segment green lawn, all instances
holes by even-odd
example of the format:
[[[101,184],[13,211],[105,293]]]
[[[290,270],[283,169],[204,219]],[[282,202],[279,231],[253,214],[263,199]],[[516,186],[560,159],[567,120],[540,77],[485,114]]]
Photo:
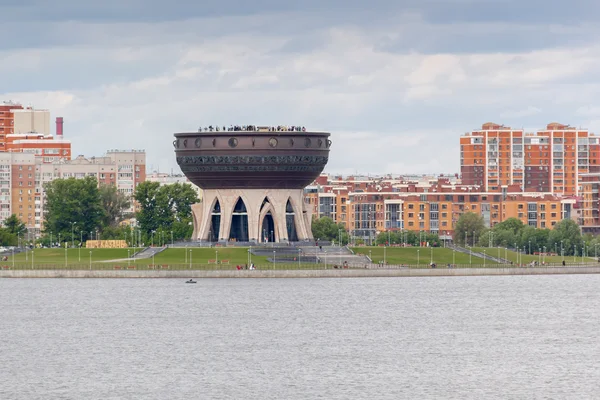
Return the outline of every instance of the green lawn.
[[[117,266],[124,269],[133,264],[139,269],[146,269],[150,265],[168,265],[170,269],[190,269],[190,249],[191,251],[191,268],[196,269],[235,268],[236,265],[245,265],[248,261],[248,248],[230,247],[228,248],[195,248],[189,249],[181,248],[167,249],[157,255],[154,259],[128,259],[128,249],[68,249],[66,255],[64,249],[37,249],[27,254],[23,253],[15,255],[14,264],[10,251],[1,255],[9,257],[7,261],[0,262],[0,267],[29,268],[90,268],[90,250],[92,269],[113,269]],[[383,262],[385,253],[385,261],[390,265],[413,265],[428,266],[432,259],[441,268],[448,264],[481,266],[485,263],[481,258],[461,253],[446,248],[390,247],[355,247],[351,249],[357,254],[370,255],[375,264]],[[324,264],[307,263],[299,265],[294,261],[288,264],[276,263],[276,269],[325,268]],[[266,256],[253,256],[252,260],[260,269],[273,268],[273,263],[268,261]],[[498,256],[498,248],[473,248],[474,251],[486,252],[493,256]],[[506,258],[517,263],[517,252],[507,251]],[[562,257],[546,257],[546,263],[562,263]],[[522,262],[527,263],[540,259],[536,256],[523,255]],[[568,265],[573,263],[573,257],[564,257]],[[586,257],[585,262],[596,263],[595,259]],[[485,264],[491,266],[499,265],[486,260]],[[504,249],[500,249],[500,257],[505,258]],[[129,248],[129,254],[133,255],[134,249]],[[217,257],[219,261],[218,267],[214,262]],[[581,257],[577,257],[577,263],[581,263]],[[120,260],[120,261],[105,262],[105,260]],[[229,263],[222,264],[223,260]]]
[[[127,261],[128,255],[133,255],[134,249],[83,249],[68,249],[65,253],[65,249],[36,249],[32,252],[16,254],[14,260],[16,264],[30,264],[32,260],[32,253],[34,265],[56,264],[58,268],[65,265],[77,265],[82,264],[89,265],[91,251],[91,263],[96,264],[108,260],[126,259],[125,260],[108,264],[125,265],[130,264],[143,265],[152,264],[152,258]],[[248,248],[195,248],[189,249],[176,248],[167,249],[155,256],[154,264],[189,264],[191,255],[192,264],[208,264],[208,260],[214,260],[218,257],[219,262],[228,260],[230,264],[246,264],[248,260]],[[253,255],[251,260],[255,263],[267,263],[267,257]],[[12,265],[12,254],[8,252],[2,255],[8,257],[8,261],[4,261],[1,265]],[[135,252],[141,249],[136,247]]]
[[[469,257],[469,255],[458,252],[453,252],[453,250],[445,248],[409,247],[404,248],[402,247],[355,247],[351,249],[357,254],[371,255],[371,258],[374,263],[384,262],[384,250],[385,252],[385,260],[388,264],[395,265],[405,264],[416,265],[428,265],[433,258],[433,262],[440,266],[444,266],[448,264],[484,264],[484,259],[477,257]],[[494,264],[487,260],[485,264]]]
[[[518,259],[524,264],[527,264],[533,261],[538,261],[536,262],[545,261],[546,263],[561,264],[563,259],[562,256],[542,256],[540,259],[539,255],[531,255],[523,254],[519,255],[517,252],[500,248],[498,253],[498,248],[473,247],[473,252],[482,252],[486,251],[486,254],[497,257],[506,258],[516,264]],[[586,263],[595,263],[596,259],[587,257],[583,258],[579,255],[575,260],[573,256],[565,256],[565,261],[567,264],[576,262],[579,263],[583,262]]]

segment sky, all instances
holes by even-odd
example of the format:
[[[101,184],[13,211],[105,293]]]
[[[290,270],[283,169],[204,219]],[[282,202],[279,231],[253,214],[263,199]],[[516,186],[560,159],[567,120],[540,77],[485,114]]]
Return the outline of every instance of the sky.
[[[125,0],[107,0],[92,3],[79,0],[1,0],[0,5],[0,101],[9,100],[51,111],[52,117],[64,116],[65,136],[73,141],[73,155],[98,156],[110,149],[146,149],[148,171],[179,172],[172,147],[173,132],[196,131],[199,126],[240,124],[267,125],[304,125],[310,130],[331,132],[333,141],[327,172],[334,174],[415,174],[459,172],[459,136],[489,121],[534,131],[555,121],[600,132],[600,26],[597,22],[600,2],[589,0],[503,0],[307,0],[288,2],[281,0]]]

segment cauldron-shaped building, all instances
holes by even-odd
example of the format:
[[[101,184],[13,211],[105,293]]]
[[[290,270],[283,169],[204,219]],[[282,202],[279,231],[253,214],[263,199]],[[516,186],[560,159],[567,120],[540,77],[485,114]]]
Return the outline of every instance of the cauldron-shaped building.
[[[193,205],[194,229],[192,240],[208,241],[267,242],[282,242],[312,240],[311,223],[312,217],[310,207],[304,203],[304,188],[320,175],[327,163],[331,141],[327,132],[280,131],[270,128],[252,127],[247,130],[176,133],[174,144],[177,161],[182,171],[191,182],[203,189],[202,202]]]

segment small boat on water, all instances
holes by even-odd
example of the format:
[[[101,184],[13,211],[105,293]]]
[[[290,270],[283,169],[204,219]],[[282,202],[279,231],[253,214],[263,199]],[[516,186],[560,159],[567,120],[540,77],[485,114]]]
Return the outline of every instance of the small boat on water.
[[[194,283],[194,284],[198,282],[191,279],[190,278],[187,282],[186,280],[186,283]]]

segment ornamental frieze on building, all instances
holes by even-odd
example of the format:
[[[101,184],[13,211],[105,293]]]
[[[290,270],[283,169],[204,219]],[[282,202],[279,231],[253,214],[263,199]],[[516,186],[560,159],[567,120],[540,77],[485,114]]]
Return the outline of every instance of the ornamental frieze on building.
[[[300,165],[212,165],[208,166],[188,165],[190,164],[181,166],[182,172],[251,172],[311,172],[320,173],[324,169],[322,165],[304,166]]]
[[[258,164],[269,165],[261,171],[274,170],[274,167],[283,164],[324,166],[328,161],[328,156],[302,155],[252,156],[246,156],[243,155],[239,156],[177,156],[177,163],[181,166],[215,165],[223,164],[232,165],[241,165],[246,166],[249,164]],[[206,170],[214,169],[214,167],[209,167]],[[248,172],[254,170],[246,169]],[[192,171],[190,168],[185,170]],[[288,170],[291,171],[299,171],[297,170]]]

